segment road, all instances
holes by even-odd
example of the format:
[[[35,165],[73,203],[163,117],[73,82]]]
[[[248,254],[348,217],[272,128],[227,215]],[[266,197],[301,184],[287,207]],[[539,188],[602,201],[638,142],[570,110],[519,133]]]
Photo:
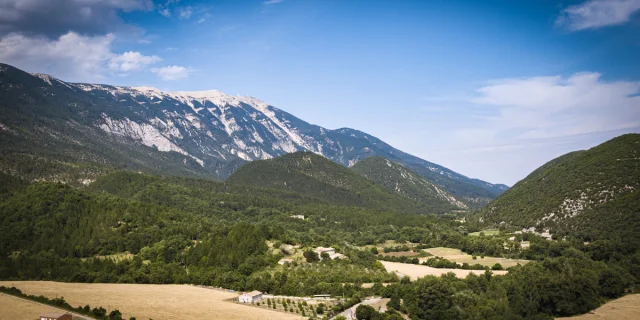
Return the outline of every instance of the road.
[[[381,301],[383,299],[378,297],[379,298],[371,298],[363,300],[361,303],[355,305],[330,319],[334,319],[339,316],[343,316],[348,320],[356,320],[355,310],[360,304],[369,305],[375,304]]]

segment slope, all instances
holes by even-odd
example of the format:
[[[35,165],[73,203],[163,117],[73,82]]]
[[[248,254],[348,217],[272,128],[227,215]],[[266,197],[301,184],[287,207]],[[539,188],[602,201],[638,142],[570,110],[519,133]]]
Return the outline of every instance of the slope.
[[[427,205],[389,192],[360,175],[323,157],[310,152],[297,152],[273,159],[256,161],[247,164],[240,168],[226,180],[230,184],[293,191],[323,200],[333,204],[373,208],[382,210],[405,211],[424,213],[440,213],[448,211],[452,206],[439,204],[433,205]]]
[[[577,235],[586,239],[608,237],[635,239],[640,230],[640,192],[640,134],[627,134],[613,139],[588,150],[569,153],[551,161],[536,170],[486,207],[481,214],[485,222],[496,224],[504,222],[510,225],[529,228],[550,229],[552,234],[562,235],[569,234]]]
[[[401,165],[381,157],[369,157],[359,162],[351,168],[354,171],[386,189],[389,193],[394,193],[425,204],[432,207],[459,209],[467,209],[467,205],[457,199],[447,192],[416,173],[408,169]]]

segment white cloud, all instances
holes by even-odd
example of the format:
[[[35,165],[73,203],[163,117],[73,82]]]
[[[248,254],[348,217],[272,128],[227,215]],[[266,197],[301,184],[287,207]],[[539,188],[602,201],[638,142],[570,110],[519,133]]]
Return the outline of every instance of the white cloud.
[[[196,22],[198,23],[202,23],[208,20],[212,15],[210,13],[206,13]]]
[[[268,0],[263,2],[264,5],[270,5],[280,3],[284,1],[285,0]]]
[[[597,73],[578,73],[566,78],[559,76],[537,77],[517,79],[506,79],[493,82],[477,90],[477,96],[471,102],[495,107],[495,115],[488,116],[479,128],[499,140],[519,138],[548,138],[640,127],[640,82],[624,81],[607,82],[601,79],[601,75]]]
[[[182,79],[188,77],[192,70],[181,66],[172,65],[174,66],[168,66],[160,68],[152,68],[151,71],[157,75],[163,80],[167,81],[176,80]]]
[[[167,8],[165,8],[158,11],[162,16],[169,18],[171,17],[171,13],[169,9]]]
[[[163,59],[157,56],[145,56],[138,52],[129,51],[121,55],[111,58],[109,64],[110,69],[116,71],[124,72],[139,71],[151,64],[157,63]]]
[[[110,70],[116,72],[128,72],[137,71],[152,63],[159,61],[160,57],[152,56],[145,56],[138,52],[127,52],[120,55],[111,51],[111,45],[115,38],[112,34],[101,36],[85,36],[70,32],[61,36],[57,39],[51,40],[44,37],[29,37],[21,34],[13,33],[0,38],[0,61],[31,72],[39,72],[48,73],[68,81],[102,81]]]
[[[179,9],[179,18],[182,19],[190,19],[190,18],[193,13],[192,9],[189,5],[188,7],[180,8]]]
[[[562,11],[562,13],[555,22],[559,25],[565,26],[574,31],[589,29],[593,29],[608,26],[624,24],[629,21],[632,14],[640,9],[640,0],[590,0],[580,4],[570,6]]]

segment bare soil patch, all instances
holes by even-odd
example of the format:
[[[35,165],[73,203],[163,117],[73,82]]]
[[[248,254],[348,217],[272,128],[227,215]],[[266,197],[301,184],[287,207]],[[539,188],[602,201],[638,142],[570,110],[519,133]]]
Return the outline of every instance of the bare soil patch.
[[[0,286],[15,286],[27,294],[42,295],[49,297],[63,296],[72,306],[87,305],[104,307],[110,310],[119,309],[127,319],[131,316],[141,319],[253,319],[299,319],[299,316],[253,307],[232,302],[231,300],[238,297],[239,293],[209,289],[188,285],[154,285],[132,284],[100,284],[66,283],[43,281],[0,281]]]

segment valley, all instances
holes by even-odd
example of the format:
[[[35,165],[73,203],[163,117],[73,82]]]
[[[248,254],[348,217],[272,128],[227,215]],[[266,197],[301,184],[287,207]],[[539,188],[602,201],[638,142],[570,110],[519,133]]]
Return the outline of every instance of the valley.
[[[401,151],[366,133],[346,128],[330,130],[308,123],[257,99],[211,91],[163,91],[148,87],[128,87],[66,82],[46,75],[28,73],[2,64],[0,82],[0,286],[51,299],[62,297],[74,308],[88,304],[121,311],[112,319],[331,319],[340,315],[375,320],[422,319],[543,319],[615,312],[617,303],[630,306],[640,280],[639,203],[639,134],[625,134],[588,150],[570,153],[546,163],[511,188],[467,177]],[[47,307],[0,295],[0,303],[12,305],[12,317],[34,318],[26,312],[44,312]],[[111,317],[91,309],[85,312],[101,320]],[[635,309],[623,307],[624,317]]]

